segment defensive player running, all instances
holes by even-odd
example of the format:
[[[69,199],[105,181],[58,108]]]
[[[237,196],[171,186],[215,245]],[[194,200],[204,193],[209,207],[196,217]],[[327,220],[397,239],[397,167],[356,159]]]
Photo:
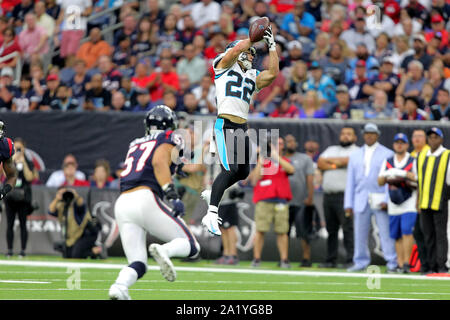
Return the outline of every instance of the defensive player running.
[[[146,132],[145,136],[131,142],[125,162],[126,168],[121,174],[120,189],[121,193],[115,204],[115,216],[118,224],[123,248],[128,261],[129,265],[121,270],[114,284],[110,287],[109,294],[110,298],[116,300],[129,300],[128,288],[147,272],[146,232],[166,243],[162,245],[152,243],[149,247],[149,251],[160,267],[160,271],[166,280],[173,282],[176,278],[176,273],[169,257],[195,257],[199,252],[200,248],[198,242],[180,217],[184,214],[184,206],[175,189],[172,179],[176,167],[171,158],[172,151],[179,153],[184,143],[182,138],[173,132],[177,125],[177,119],[175,113],[168,107],[164,105],[158,105],[148,112],[144,121]],[[163,197],[172,204],[172,209],[162,201]]]
[[[214,132],[213,137],[216,143],[210,143],[217,148],[222,169],[221,173],[215,179],[211,190],[205,190],[201,196],[209,203],[207,214],[202,218],[202,223],[212,234],[221,235],[219,228],[220,219],[217,214],[219,204],[226,189],[238,181],[246,179],[250,171],[249,159],[250,155],[250,145],[247,133],[247,121],[249,106],[254,93],[271,84],[277,76],[279,71],[279,60],[271,26],[265,32],[263,39],[269,47],[269,69],[261,72],[251,67],[256,51],[249,38],[231,43],[226,47],[225,52],[217,56],[213,62],[215,76],[216,96],[218,108],[218,116],[214,126]],[[244,150],[240,146],[244,146]],[[245,151],[243,155],[241,151]]]

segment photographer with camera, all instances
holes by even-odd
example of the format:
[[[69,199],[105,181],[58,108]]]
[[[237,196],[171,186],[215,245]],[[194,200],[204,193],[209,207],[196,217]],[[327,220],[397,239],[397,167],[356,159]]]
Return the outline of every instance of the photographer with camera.
[[[89,257],[96,258],[101,252],[101,247],[95,244],[99,232],[101,227],[96,218],[91,216],[82,197],[77,193],[75,189],[70,188],[60,187],[57,192],[55,197],[50,204],[48,209],[48,213],[53,216],[57,217],[62,227],[63,232],[64,242],[55,244],[55,250],[63,252],[63,258],[85,258]]]
[[[292,193],[288,176],[295,173],[295,169],[288,158],[281,155],[280,153],[284,148],[284,139],[280,137],[278,140],[278,147],[268,143],[268,154],[271,156],[263,156],[260,152],[256,166],[250,173],[249,178],[254,188],[253,201],[255,204],[255,218],[256,232],[254,240],[253,260],[251,265],[258,268],[260,265],[265,233],[269,231],[272,223],[274,224],[274,230],[277,236],[277,245],[280,256],[279,268],[290,268],[290,264],[288,260],[288,251],[289,209],[288,203],[292,198]]]
[[[27,216],[33,212],[31,182],[39,176],[31,160],[26,157],[25,152],[25,141],[19,137],[14,140],[15,149],[15,153],[12,158],[16,168],[17,176],[15,187],[6,195],[4,200],[7,219],[7,241],[8,251],[7,256],[10,257],[13,255],[14,223],[17,214],[20,223],[21,243],[21,250],[19,255],[20,259],[24,257],[27,243],[28,235],[26,224]]]

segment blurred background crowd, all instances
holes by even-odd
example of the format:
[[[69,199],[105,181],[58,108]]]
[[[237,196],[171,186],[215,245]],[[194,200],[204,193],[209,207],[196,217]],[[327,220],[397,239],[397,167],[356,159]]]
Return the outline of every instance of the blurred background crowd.
[[[194,0],[163,1],[89,0],[6,0],[1,3],[0,30],[0,110],[19,112],[59,110],[124,111],[133,112],[146,111],[158,104],[164,103],[175,110],[197,115],[215,115],[216,109],[214,79],[211,62],[232,40],[248,38],[248,28],[254,18],[268,16],[276,36],[281,71],[274,83],[255,95],[251,108],[251,117],[264,117],[412,120],[433,120],[448,121],[450,114],[450,79],[449,22],[450,4],[444,0],[389,0],[373,2],[366,0],[234,0],[230,1]],[[264,42],[254,44],[258,52],[253,66],[262,71],[267,65],[267,49]]]

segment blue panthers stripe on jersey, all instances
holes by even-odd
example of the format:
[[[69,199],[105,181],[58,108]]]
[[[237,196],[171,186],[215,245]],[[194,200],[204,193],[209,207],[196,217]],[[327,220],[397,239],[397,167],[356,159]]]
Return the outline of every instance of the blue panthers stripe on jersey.
[[[228,69],[227,69],[223,72],[219,74],[216,74],[215,77],[215,79],[217,79],[221,76],[226,73],[227,70],[228,72]]]
[[[214,130],[216,138],[217,146],[220,160],[224,168],[229,172],[230,168],[227,159],[227,152],[226,148],[225,139],[223,128],[224,124],[224,120],[220,118],[219,117],[216,121]]]

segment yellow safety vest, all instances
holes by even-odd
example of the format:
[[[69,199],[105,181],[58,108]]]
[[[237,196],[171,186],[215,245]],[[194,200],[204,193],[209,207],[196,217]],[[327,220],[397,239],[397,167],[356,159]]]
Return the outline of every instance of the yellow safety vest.
[[[427,156],[428,150],[422,150],[417,159],[418,184],[419,190],[419,204],[421,209],[430,209],[436,211],[441,210],[443,199],[446,195],[443,191],[445,190],[445,181],[448,164],[449,154],[450,156],[450,150],[446,150],[438,156]]]
[[[410,155],[414,158],[418,158],[417,157],[419,153],[420,152],[418,152],[415,150],[413,150]],[[424,151],[428,151],[430,148],[428,144],[427,144],[422,148],[421,152]]]

